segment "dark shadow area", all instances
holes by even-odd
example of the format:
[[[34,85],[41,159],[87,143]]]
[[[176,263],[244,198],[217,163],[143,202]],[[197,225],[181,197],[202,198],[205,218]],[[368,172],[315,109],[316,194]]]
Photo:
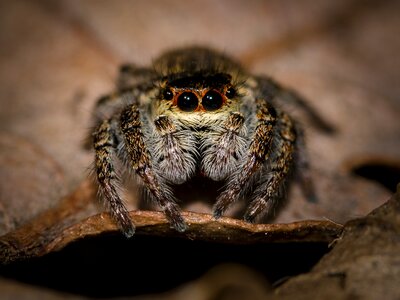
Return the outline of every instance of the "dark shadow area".
[[[198,202],[203,203],[209,207],[208,213],[211,213],[211,209],[216,200],[219,195],[224,189],[224,181],[214,181],[210,179],[200,176],[195,176],[183,184],[177,185],[171,185],[172,190],[174,195],[177,199],[182,208],[184,208],[188,205]],[[144,210],[155,210],[160,209],[152,203],[143,189],[140,189],[140,193],[139,198],[144,200],[139,202],[139,209]]]
[[[182,209],[191,211],[212,214],[212,209],[218,197],[226,188],[226,181],[214,181],[208,178],[201,176],[195,176],[183,184],[179,185],[172,185],[173,193]],[[259,216],[256,220],[256,223],[273,223],[276,218],[283,209],[287,206],[290,199],[290,193],[292,184],[297,180],[294,174],[290,174],[287,179],[287,184],[282,190],[280,196],[268,214]],[[224,214],[224,216],[232,217],[238,219],[243,219],[244,216],[252,198],[254,190],[249,189],[239,200],[232,204]],[[139,210],[159,210],[159,208],[147,199],[144,192],[140,197],[145,200],[139,202]],[[199,211],[189,207],[194,203],[202,203],[204,211]]]
[[[219,244],[179,239],[153,237],[149,236],[135,236],[128,240],[119,235],[102,235],[94,238],[88,238],[71,244],[58,252],[54,252],[43,257],[15,263],[1,267],[1,275],[10,278],[27,283],[47,287],[53,289],[97,298],[107,297],[130,296],[143,294],[164,292],[201,276],[212,267],[222,263],[235,263],[244,265],[264,275],[269,282],[273,282],[308,271],[328,250],[327,243],[303,243],[240,245]]]
[[[370,163],[365,163],[358,166],[352,168],[352,173],[359,176],[372,180],[376,181],[384,186],[394,193],[396,190],[396,186],[400,181],[400,165],[376,162],[368,162]]]

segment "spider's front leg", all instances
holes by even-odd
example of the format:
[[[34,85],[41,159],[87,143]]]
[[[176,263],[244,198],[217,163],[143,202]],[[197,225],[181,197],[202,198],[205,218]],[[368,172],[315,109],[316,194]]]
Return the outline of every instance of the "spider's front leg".
[[[144,184],[159,206],[164,212],[171,225],[178,231],[182,232],[186,230],[187,226],[181,215],[179,207],[175,202],[171,192],[166,184],[156,173],[152,166],[149,153],[144,141],[144,137],[142,131],[141,132],[142,125],[140,120],[139,111],[136,105],[130,105],[121,113],[120,118],[121,130],[123,134],[125,142],[125,150],[129,157],[129,163],[134,170],[141,178]]]
[[[277,112],[269,103],[262,101],[258,101],[257,122],[250,146],[248,152],[247,158],[244,163],[233,176],[230,180],[226,190],[220,195],[214,208],[214,216],[219,218],[229,206],[229,205],[238,199],[249,187],[251,183],[255,183],[255,189],[253,193],[253,199],[250,204],[245,215],[245,220],[251,222],[259,215],[264,212],[268,213],[273,205],[275,200],[281,197],[280,193],[292,168],[293,162],[293,155],[296,135],[293,125],[289,117],[284,112]]]
[[[268,97],[272,103],[277,104],[278,106],[288,106],[303,112],[306,116],[318,129],[330,134],[335,133],[335,128],[324,120],[314,108],[308,104],[306,100],[304,99],[294,91],[283,87],[270,78],[259,76],[255,77],[257,84],[256,95],[264,95]],[[317,198],[312,180],[308,154],[305,145],[305,139],[303,130],[299,124],[295,124],[296,135],[295,168],[295,176],[299,183],[303,193],[309,202],[317,202]]]
[[[244,162],[236,168],[235,172],[231,175],[225,190],[218,198],[216,203],[214,206],[214,217],[219,219],[229,206],[239,198],[248,187],[253,180],[254,175],[257,173],[264,162],[268,157],[272,145],[273,137],[273,131],[275,130],[276,118],[277,118],[275,109],[270,104],[260,99],[257,103],[256,123],[254,132],[252,136],[252,142],[248,150],[247,156],[244,154]]]
[[[282,190],[284,189],[287,179],[294,167],[294,157],[296,137],[296,133],[294,125],[291,119],[286,113],[280,112],[276,123],[274,135],[274,142],[268,158],[268,168],[262,172],[260,179],[253,194],[253,198],[245,214],[244,219],[249,222],[253,222],[257,216],[270,212],[274,207],[276,201],[282,199]]]
[[[119,194],[118,188],[121,184],[114,166],[113,161],[115,156],[116,142],[116,122],[105,119],[97,128],[93,135],[93,143],[95,151],[95,165],[99,187],[99,192],[105,199],[110,209],[112,215],[126,236],[131,237],[135,231],[135,227],[131,220],[128,212]]]

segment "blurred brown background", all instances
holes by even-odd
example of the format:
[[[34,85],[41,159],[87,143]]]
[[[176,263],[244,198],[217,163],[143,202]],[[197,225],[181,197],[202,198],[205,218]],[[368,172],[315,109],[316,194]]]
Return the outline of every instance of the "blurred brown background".
[[[318,131],[305,121],[309,149],[321,203],[314,205],[304,201],[295,186],[288,208],[277,217],[278,223],[308,218],[330,219],[340,222],[365,214],[389,198],[400,175],[400,32],[400,1],[323,0],[284,1],[78,1],[0,1],[0,232],[5,233],[21,225],[48,208],[56,206],[60,199],[74,190],[87,176],[93,155],[81,147],[89,126],[92,108],[97,98],[112,91],[120,63],[132,62],[141,65],[150,65],[153,59],[165,50],[186,45],[199,44],[222,50],[234,57],[255,73],[266,74],[303,95],[320,114],[336,128],[336,134],[328,135]]]

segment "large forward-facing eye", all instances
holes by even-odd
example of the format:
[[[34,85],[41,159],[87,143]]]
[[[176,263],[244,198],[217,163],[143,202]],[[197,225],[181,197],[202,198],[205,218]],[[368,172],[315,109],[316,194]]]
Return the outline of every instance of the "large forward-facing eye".
[[[216,91],[212,90],[210,90],[203,96],[202,101],[202,105],[205,110],[210,111],[214,111],[218,109],[222,106],[223,102],[223,100],[221,94]]]
[[[194,93],[190,92],[182,92],[184,93],[180,94],[177,100],[177,106],[182,110],[187,112],[194,111],[198,106],[198,99],[196,95]]]

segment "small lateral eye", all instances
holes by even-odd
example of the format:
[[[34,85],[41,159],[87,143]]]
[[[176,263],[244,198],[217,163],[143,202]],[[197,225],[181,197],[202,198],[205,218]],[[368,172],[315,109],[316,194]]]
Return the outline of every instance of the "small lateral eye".
[[[203,96],[202,101],[202,105],[206,111],[214,111],[218,109],[222,106],[223,102],[223,100],[221,94],[216,91],[212,90],[210,90]]]
[[[163,99],[168,100],[172,100],[174,95],[172,91],[170,90],[172,89],[166,88],[163,92]]]
[[[198,106],[198,99],[196,95],[194,93],[190,92],[184,92],[178,97],[177,102],[177,106],[183,111],[187,112],[194,111]]]
[[[236,90],[232,87],[230,87],[226,92],[226,94],[225,94],[228,99],[232,99],[236,94]]]

